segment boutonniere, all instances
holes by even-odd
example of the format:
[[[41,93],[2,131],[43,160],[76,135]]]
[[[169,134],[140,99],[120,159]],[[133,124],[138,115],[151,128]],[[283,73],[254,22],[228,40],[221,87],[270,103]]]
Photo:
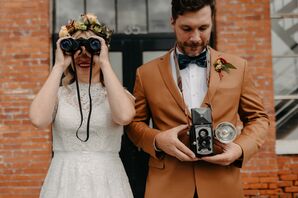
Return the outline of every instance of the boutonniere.
[[[223,78],[223,74],[222,71],[224,71],[228,73],[229,73],[229,69],[236,69],[236,67],[230,63],[228,63],[225,59],[220,57],[220,58],[217,59],[213,65],[214,65],[216,73],[217,71],[221,80]]]

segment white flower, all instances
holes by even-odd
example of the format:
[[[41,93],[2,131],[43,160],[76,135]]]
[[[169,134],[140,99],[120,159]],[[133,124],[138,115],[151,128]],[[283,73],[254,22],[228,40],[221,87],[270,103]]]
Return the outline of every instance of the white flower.
[[[60,28],[59,35],[60,39],[62,37],[70,36],[68,31],[66,27],[67,26],[63,26]]]
[[[88,14],[86,15],[90,23],[90,24],[94,25],[95,24],[99,24],[100,25],[98,21],[96,16],[92,14]]]
[[[218,71],[222,69],[222,63],[220,61],[220,63],[216,65],[215,69],[217,70],[215,71]]]

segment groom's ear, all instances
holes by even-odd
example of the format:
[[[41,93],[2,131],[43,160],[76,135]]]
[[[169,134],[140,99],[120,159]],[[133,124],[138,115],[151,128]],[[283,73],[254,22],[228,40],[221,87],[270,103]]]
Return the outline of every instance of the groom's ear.
[[[173,31],[174,29],[174,27],[176,20],[173,19],[173,17],[171,17],[170,21]]]

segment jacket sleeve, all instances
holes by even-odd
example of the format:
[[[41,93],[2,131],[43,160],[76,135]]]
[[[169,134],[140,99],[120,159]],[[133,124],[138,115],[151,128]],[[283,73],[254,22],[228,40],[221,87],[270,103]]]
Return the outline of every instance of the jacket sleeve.
[[[157,136],[158,130],[156,129],[150,128],[148,125],[151,116],[150,115],[150,110],[147,101],[144,89],[141,78],[140,71],[138,68],[136,74],[136,79],[134,88],[135,104],[136,114],[133,120],[128,126],[128,136],[133,143],[138,147],[139,147],[152,156],[158,159],[159,153],[155,151],[154,144],[156,134]]]
[[[259,150],[261,146],[265,141],[268,132],[269,122],[268,116],[265,112],[263,104],[261,99],[258,95],[252,79],[248,71],[246,60],[245,63],[243,75],[243,80],[240,99],[238,112],[240,117],[240,119],[243,123],[243,128],[241,134],[234,142],[241,146],[243,153],[242,160],[237,166],[241,167]]]

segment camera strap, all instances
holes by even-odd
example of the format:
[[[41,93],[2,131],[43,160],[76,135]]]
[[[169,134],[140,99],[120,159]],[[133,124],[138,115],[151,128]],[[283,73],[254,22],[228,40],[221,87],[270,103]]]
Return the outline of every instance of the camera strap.
[[[183,88],[182,84],[182,80],[180,72],[179,65],[177,57],[177,54],[176,49],[177,45],[176,43],[173,53],[174,61],[176,70],[177,84],[179,89],[181,93],[184,106],[184,114],[185,114],[189,130],[190,128],[190,122],[188,116],[189,115],[188,111],[188,107],[184,99]]]
[[[87,142],[89,138],[89,131],[90,121],[92,110],[92,105],[91,88],[92,68],[93,62],[93,54],[91,54],[90,68],[89,77],[88,96],[89,94],[89,110],[87,122],[87,126],[86,139],[84,140],[80,138],[78,132],[79,134],[79,129],[81,128],[83,121],[83,116],[81,100],[80,95],[79,85],[78,81],[77,72],[74,59],[74,54],[72,54],[72,60],[74,67],[74,73],[76,85],[78,102],[80,111],[80,115],[81,119],[80,124],[76,132],[76,137],[83,142]]]
[[[182,99],[184,104],[184,112],[186,116],[188,125],[190,128],[190,122],[188,118],[189,113],[187,104],[186,103],[184,99],[183,88],[182,82],[182,78],[180,73],[179,64],[177,56],[177,43],[176,43],[174,48],[173,55],[175,66],[176,71],[177,83],[179,89],[182,95]],[[206,78],[207,82],[207,85],[209,85],[210,71],[210,59],[209,52],[208,48],[206,48],[207,52],[206,58],[208,59],[206,60],[207,66],[207,74]],[[208,94],[208,90],[207,93]],[[206,96],[208,97],[208,95]]]

